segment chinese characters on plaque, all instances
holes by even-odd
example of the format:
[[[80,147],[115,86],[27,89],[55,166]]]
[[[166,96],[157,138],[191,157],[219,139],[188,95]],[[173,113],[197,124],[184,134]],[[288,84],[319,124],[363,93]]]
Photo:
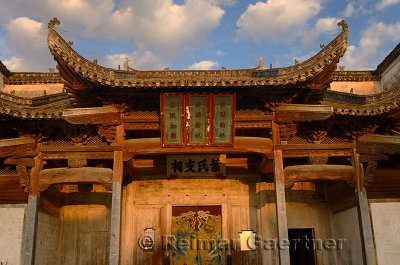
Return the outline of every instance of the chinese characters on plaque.
[[[166,93],[161,95],[161,118],[162,146],[167,147],[173,147],[189,145],[195,145],[222,146],[233,145],[234,126],[233,119],[235,108],[234,102],[235,94],[211,94],[205,93],[191,94]]]
[[[215,98],[214,131],[214,143],[230,143],[231,141],[231,104],[231,96],[216,96]]]
[[[207,111],[206,96],[190,96],[190,143],[206,143],[206,125],[207,119],[206,121]]]
[[[180,96],[166,96],[164,99],[164,114],[165,116],[164,125],[165,143],[170,144],[181,144],[181,130],[182,132],[181,123],[181,105]]]
[[[205,177],[226,176],[226,155],[167,155],[167,177],[184,177],[195,176],[199,177],[203,176]]]

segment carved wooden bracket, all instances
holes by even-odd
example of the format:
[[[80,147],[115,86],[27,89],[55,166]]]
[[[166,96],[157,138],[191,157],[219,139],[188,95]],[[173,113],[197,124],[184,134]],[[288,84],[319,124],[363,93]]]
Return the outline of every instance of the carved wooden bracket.
[[[280,140],[283,141],[288,141],[290,140],[296,135],[297,131],[297,126],[295,123],[289,124],[290,123],[286,124],[279,124],[280,132]]]
[[[113,143],[115,142],[116,132],[116,126],[99,126],[98,129],[98,134],[109,143]]]
[[[20,184],[23,189],[24,189],[24,192],[29,192],[30,188],[30,182],[29,173],[26,166],[20,165],[18,165],[17,164],[16,169],[18,173]]]
[[[308,164],[316,165],[320,165],[325,164],[327,163],[329,156],[326,154],[310,154],[308,157]]]
[[[77,168],[86,167],[87,165],[87,159],[84,157],[69,157],[68,160],[68,166],[72,168]]]
[[[366,188],[373,182],[375,177],[374,174],[377,167],[377,161],[369,161],[368,160],[367,165],[364,175],[363,182],[365,188]]]

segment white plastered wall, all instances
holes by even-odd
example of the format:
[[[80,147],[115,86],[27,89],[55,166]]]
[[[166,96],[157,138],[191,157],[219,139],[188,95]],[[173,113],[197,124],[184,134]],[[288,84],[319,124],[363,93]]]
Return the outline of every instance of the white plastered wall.
[[[0,204],[0,264],[15,265],[20,265],[20,258],[22,239],[22,235],[24,219],[24,214],[26,206],[25,204]]]
[[[375,242],[377,256],[377,260],[379,265],[387,265],[400,264],[400,201],[395,202],[371,202],[370,205]]]

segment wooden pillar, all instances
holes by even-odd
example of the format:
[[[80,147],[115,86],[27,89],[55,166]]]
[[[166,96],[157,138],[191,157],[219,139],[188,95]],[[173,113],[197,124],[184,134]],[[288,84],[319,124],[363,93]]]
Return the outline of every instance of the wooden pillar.
[[[359,161],[359,156],[354,149],[353,152],[353,159],[357,181],[356,197],[357,205],[358,217],[360,234],[362,251],[363,257],[363,265],[376,265],[376,252],[374,243],[372,225],[370,213],[369,204],[366,191],[364,186],[363,179],[364,172]]]
[[[272,124],[272,134],[274,146],[274,173],[275,189],[276,209],[277,217],[278,235],[279,257],[280,265],[290,265],[290,254],[288,245],[289,239],[288,234],[287,215],[286,211],[285,188],[285,179],[283,167],[283,159],[282,150],[277,150],[276,145],[280,144],[279,125],[274,122]]]
[[[34,158],[34,166],[31,170],[30,177],[30,190],[28,198],[28,203],[25,212],[22,244],[21,251],[21,265],[33,265],[35,257],[36,237],[37,224],[40,196],[38,184],[39,184],[39,174],[42,167],[42,161],[41,154]]]
[[[122,202],[121,204],[122,190],[123,166],[123,151],[114,151],[113,176],[113,181],[112,202],[110,218],[110,228],[109,235],[110,233],[109,248],[109,265],[118,265],[120,257],[120,246],[121,214],[121,210]],[[123,142],[124,129],[122,125],[118,125],[116,131],[116,146],[122,146]]]

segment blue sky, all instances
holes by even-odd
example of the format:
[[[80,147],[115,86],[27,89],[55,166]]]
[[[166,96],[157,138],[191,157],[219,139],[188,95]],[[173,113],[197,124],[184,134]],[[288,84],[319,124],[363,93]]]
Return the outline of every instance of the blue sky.
[[[131,66],[140,70],[169,68],[174,69],[219,69],[223,67],[230,69],[256,67],[258,57],[263,57],[267,68],[271,62],[274,68],[293,64],[294,59],[305,60],[317,52],[320,44],[326,44],[336,36],[340,31],[336,24],[341,19],[345,19],[349,26],[349,49],[339,63],[349,70],[374,69],[400,41],[400,0],[357,0],[353,1],[317,0],[278,0],[256,1],[224,0],[41,0],[0,0],[0,59],[11,71],[45,71],[56,66],[46,46],[47,22],[54,16],[58,17],[62,23],[58,27],[64,39],[74,41],[73,48],[89,60],[98,59],[99,64],[115,68],[119,63],[122,67],[125,56],[129,58]]]

